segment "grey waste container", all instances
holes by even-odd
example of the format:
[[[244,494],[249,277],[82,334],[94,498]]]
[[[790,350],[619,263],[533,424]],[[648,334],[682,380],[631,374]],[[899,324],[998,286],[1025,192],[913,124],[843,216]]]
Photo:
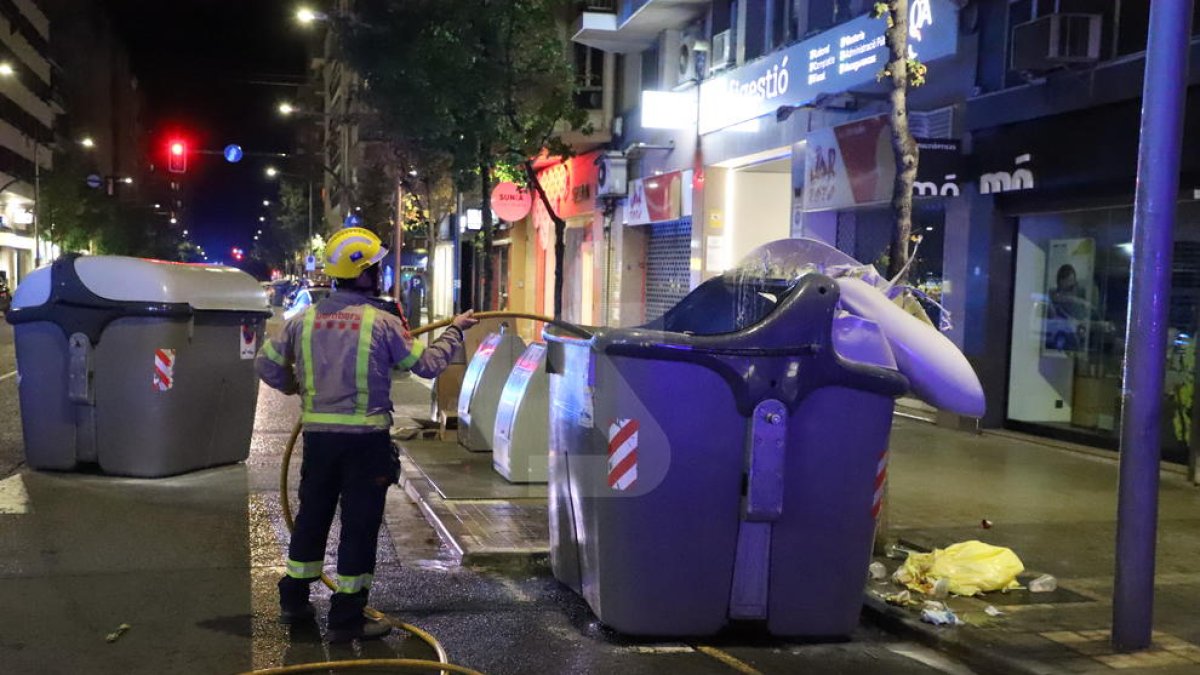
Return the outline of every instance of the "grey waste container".
[[[143,477],[160,477],[243,460],[248,456],[258,388],[252,360],[262,340],[268,310],[265,292],[251,276],[233,268],[179,264],[114,256],[80,256],[72,254],[30,274],[18,290],[8,321],[14,326],[26,460],[33,469],[71,470],[83,463],[95,463],[107,474]]]
[[[499,400],[494,433],[493,468],[511,483],[543,483],[547,482],[548,440],[548,378],[544,366],[546,344],[534,343],[528,346],[511,371]]]
[[[515,363],[525,349],[524,343],[519,336],[502,324],[499,332],[488,335],[480,344],[468,365],[459,398],[458,409],[458,439],[460,444],[470,451],[489,452],[493,450],[496,415],[502,391]]]
[[[873,539],[876,483],[890,430],[894,398],[908,387],[885,348],[876,365],[851,361],[836,351],[833,334],[839,286],[828,277],[810,274],[782,288],[746,288],[720,276],[700,286],[662,319],[642,329],[600,329],[589,341],[547,333],[550,382],[550,516],[552,568],[557,578],[581,593],[602,622],[623,633],[645,635],[702,635],[715,633],[733,619],[764,620],[770,633],[786,636],[845,636],[856,627]],[[874,324],[855,320],[859,336]],[[726,306],[737,297],[744,299],[735,313]]]

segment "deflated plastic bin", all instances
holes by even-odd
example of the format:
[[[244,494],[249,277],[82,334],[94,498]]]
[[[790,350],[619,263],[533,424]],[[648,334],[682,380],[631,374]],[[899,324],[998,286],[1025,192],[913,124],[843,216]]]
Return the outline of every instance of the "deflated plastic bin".
[[[459,398],[458,407],[459,422],[458,441],[468,450],[480,452],[492,451],[494,444],[493,437],[500,398],[511,371],[526,347],[518,335],[510,331],[502,324],[499,332],[490,334],[483,340],[468,365]]]
[[[552,563],[556,577],[581,593],[602,622],[624,633],[646,635],[702,635],[716,633],[731,619],[765,620],[771,634],[790,636],[845,636],[857,625],[875,525],[873,502],[891,425],[894,398],[908,388],[874,323],[855,318],[838,329],[858,336],[860,362],[842,356],[834,347],[839,288],[833,279],[813,273],[789,288],[757,288],[750,308],[731,309],[740,290],[721,276],[705,283],[653,327],[598,331],[590,341],[548,334],[551,409],[550,496]],[[729,320],[737,313],[750,320]]]
[[[534,343],[528,346],[513,368],[500,397],[494,432],[493,467],[508,481],[516,483],[543,483],[547,482],[548,440],[548,377],[544,368],[546,344]]]
[[[140,477],[160,477],[243,460],[248,456],[258,390],[253,361],[269,314],[264,291],[252,276],[232,268],[171,263],[124,257],[67,255],[29,275],[18,290],[7,320],[14,325],[21,407],[27,463],[35,469],[73,470],[81,463],[97,463],[104,473]]]

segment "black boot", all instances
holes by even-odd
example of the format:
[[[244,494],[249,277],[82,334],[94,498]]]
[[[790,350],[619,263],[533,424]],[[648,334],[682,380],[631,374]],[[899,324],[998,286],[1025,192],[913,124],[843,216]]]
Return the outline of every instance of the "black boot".
[[[278,583],[280,595],[280,615],[279,622],[286,625],[290,625],[312,620],[315,616],[315,610],[309,599],[311,585],[314,580],[297,579],[289,576],[284,576]]]
[[[327,637],[330,642],[345,642],[357,639],[362,640],[377,639],[385,636],[391,632],[392,626],[386,622],[370,620],[363,615],[368,599],[368,591],[364,589],[355,593],[347,593],[335,592],[332,597],[328,625]]]

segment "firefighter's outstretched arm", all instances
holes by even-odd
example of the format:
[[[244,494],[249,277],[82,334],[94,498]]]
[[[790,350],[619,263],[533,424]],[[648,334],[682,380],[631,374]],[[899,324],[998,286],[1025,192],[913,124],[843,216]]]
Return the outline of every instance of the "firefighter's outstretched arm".
[[[295,358],[294,342],[296,319],[286,323],[278,338],[265,341],[256,358],[255,366],[257,374],[267,385],[288,395],[299,393],[299,384],[294,370]]]
[[[401,327],[397,329],[389,322],[388,342],[397,366],[403,369],[407,369],[417,376],[429,379],[435,378],[448,367],[455,352],[463,342],[465,331],[477,324],[478,320],[473,317],[473,311],[469,310],[454,318],[450,327],[427,347],[421,342],[413,338]]]

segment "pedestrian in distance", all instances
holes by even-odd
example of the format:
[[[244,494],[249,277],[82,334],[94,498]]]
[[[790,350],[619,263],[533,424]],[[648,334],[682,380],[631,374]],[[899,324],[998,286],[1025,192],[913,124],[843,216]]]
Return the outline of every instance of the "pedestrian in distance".
[[[389,253],[375,234],[363,228],[346,228],[333,235],[326,246],[326,273],[335,279],[335,292],[287,322],[279,336],[264,343],[256,361],[257,373],[266,384],[286,394],[301,395],[304,450],[299,491],[300,503],[289,547],[286,575],[279,581],[281,623],[289,624],[312,620],[311,585],[321,577],[329,530],[340,501],[341,510],[336,583],[329,610],[327,637],[331,642],[381,638],[391,631],[389,624],[368,619],[364,614],[375,569],[378,537],[388,487],[398,482],[399,457],[390,437],[392,404],[390,398],[391,372],[398,368],[431,379],[443,371],[464,341],[464,333],[478,322],[470,310],[454,318],[450,327],[427,347],[411,337],[398,310],[375,299],[381,277],[380,264]]]

